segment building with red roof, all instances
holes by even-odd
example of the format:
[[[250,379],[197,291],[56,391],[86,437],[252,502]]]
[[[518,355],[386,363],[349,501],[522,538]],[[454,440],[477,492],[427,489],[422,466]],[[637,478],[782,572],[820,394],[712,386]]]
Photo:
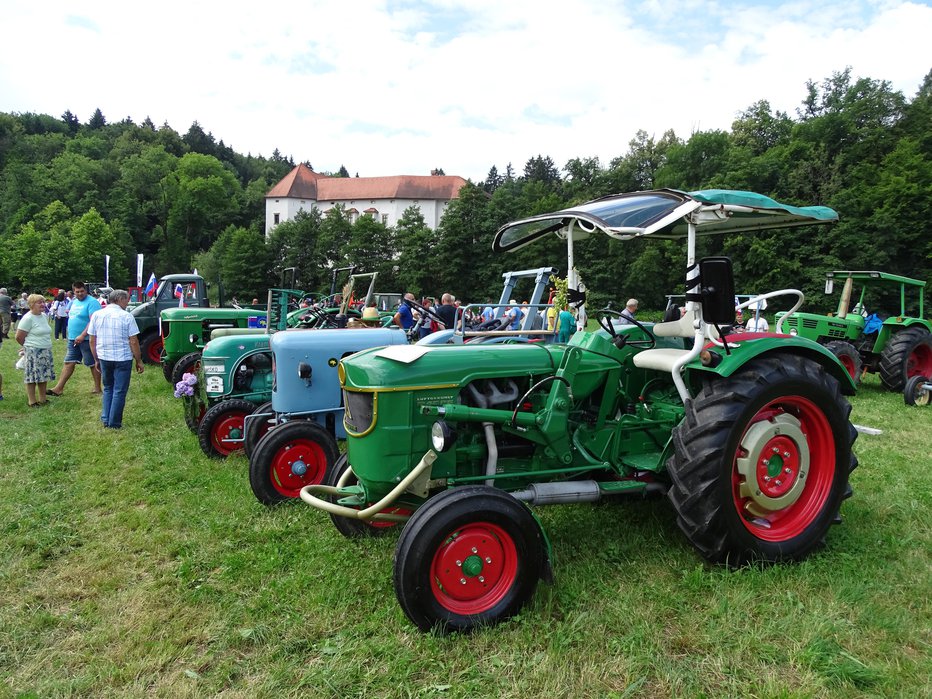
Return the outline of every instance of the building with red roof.
[[[360,215],[368,215],[388,226],[394,225],[409,206],[418,205],[427,225],[435,230],[450,201],[456,198],[466,180],[460,177],[443,175],[417,176],[405,175],[378,177],[338,178],[319,174],[300,163],[266,194],[266,236],[279,223],[293,218],[301,210],[319,209],[324,212],[337,205],[342,205],[352,222]]]

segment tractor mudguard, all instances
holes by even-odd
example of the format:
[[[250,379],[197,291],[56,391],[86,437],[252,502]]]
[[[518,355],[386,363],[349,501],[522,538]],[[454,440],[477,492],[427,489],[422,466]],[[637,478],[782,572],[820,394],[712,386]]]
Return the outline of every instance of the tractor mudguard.
[[[544,545],[545,560],[541,572],[540,579],[549,584],[554,584],[555,580],[553,571],[554,555],[552,543],[540,519],[532,508],[528,507],[529,512],[538,526]]]
[[[726,354],[724,348],[709,346],[706,349],[720,357],[720,361],[714,366],[704,366],[698,358],[685,367],[690,371],[698,371],[717,374],[723,377],[728,377],[753,358],[767,354],[784,353],[806,357],[815,361],[824,367],[829,374],[839,381],[841,393],[853,396],[856,392],[856,385],[837,357],[823,346],[813,341],[799,337],[766,333],[749,333],[744,338],[741,334],[727,337],[730,353]]]

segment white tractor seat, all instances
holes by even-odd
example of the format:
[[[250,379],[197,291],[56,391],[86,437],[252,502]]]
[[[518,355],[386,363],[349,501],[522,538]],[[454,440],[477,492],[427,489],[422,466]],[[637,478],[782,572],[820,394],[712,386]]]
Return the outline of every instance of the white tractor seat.
[[[633,362],[636,367],[672,373],[675,365],[680,359],[691,353],[691,350],[670,348],[656,348],[642,351],[633,357]],[[688,312],[679,319],[674,321],[656,323],[651,330],[656,337],[678,337],[689,339],[695,339],[695,330],[692,315]]]

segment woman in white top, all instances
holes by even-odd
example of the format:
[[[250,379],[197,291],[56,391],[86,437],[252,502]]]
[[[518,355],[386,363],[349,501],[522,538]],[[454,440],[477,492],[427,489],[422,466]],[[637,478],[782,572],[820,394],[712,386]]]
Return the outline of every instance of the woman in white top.
[[[23,346],[25,353],[25,362],[24,381],[30,408],[47,405],[46,392],[47,382],[55,379],[52,345],[51,328],[44,314],[46,301],[42,295],[32,293],[27,299],[28,312],[20,319],[16,333],[16,341]]]

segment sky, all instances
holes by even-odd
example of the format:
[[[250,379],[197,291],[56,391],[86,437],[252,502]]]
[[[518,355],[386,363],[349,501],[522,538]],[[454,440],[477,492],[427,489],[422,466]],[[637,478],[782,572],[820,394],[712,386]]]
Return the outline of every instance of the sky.
[[[810,80],[818,83],[850,66],[853,76],[884,80],[911,99],[932,65],[932,2],[887,0],[750,1],[670,0],[307,0],[142,3],[104,0],[82,2],[0,0],[0,112],[60,114],[69,109],[83,124],[98,107],[108,121],[151,119],[158,126],[166,123],[183,135],[194,121],[239,153],[270,156],[274,149],[321,172],[336,172],[343,164],[352,176],[425,175],[434,169],[482,182],[494,164],[502,174],[509,162],[519,175],[529,158],[548,155],[560,169],[569,159],[597,157],[603,166],[625,153],[639,129],[658,139],[670,128],[683,140],[696,131],[729,130],[737,115],[761,99],[794,117]]]

